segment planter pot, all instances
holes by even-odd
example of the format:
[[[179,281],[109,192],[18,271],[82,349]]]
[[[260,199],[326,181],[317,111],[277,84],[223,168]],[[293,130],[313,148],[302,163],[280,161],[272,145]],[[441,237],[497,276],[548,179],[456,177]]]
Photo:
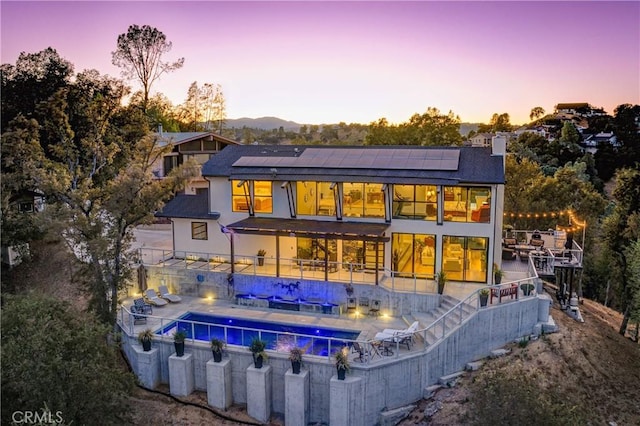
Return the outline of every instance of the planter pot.
[[[488,302],[488,295],[479,295],[480,302],[480,306],[482,307],[486,307]]]
[[[222,361],[222,352],[212,352],[213,354],[213,358],[214,362],[218,363]]]
[[[346,369],[337,368],[338,379],[341,380],[345,380],[346,374]]]
[[[497,285],[501,284],[502,277],[500,276],[494,276],[494,281],[496,286]]]
[[[263,357],[260,355],[256,356],[254,356],[254,367],[258,369],[261,369],[263,365]]]
[[[143,351],[145,351],[146,352],[151,350],[151,344],[152,344],[151,340],[144,340],[140,343],[142,343]]]
[[[263,266],[264,264],[264,257],[259,257],[257,258],[258,264],[258,266]]]
[[[185,354],[184,353],[185,346],[184,342],[174,342],[175,352],[176,352],[176,356],[181,357]]]
[[[440,283],[438,283],[438,294],[442,295],[443,294],[445,285]]]
[[[521,287],[522,290],[524,295],[526,296],[530,296],[532,291],[533,291],[534,287],[532,284],[523,284]]]
[[[299,374],[301,369],[301,362],[299,361],[291,361],[292,368],[293,372],[293,374]]]

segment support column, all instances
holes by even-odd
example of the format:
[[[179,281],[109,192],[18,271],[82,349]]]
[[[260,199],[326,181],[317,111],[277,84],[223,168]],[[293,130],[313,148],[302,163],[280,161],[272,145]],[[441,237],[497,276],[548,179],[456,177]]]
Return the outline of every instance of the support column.
[[[259,370],[252,365],[247,368],[246,373],[247,405],[247,413],[252,417],[261,422],[265,423],[269,421],[271,413],[272,399],[272,367],[268,365],[263,366]]]
[[[310,376],[308,370],[301,370],[300,374],[293,374],[289,368],[285,374],[285,426],[307,425],[309,422]]]
[[[137,363],[135,371],[140,382],[145,388],[154,389],[160,382],[160,363],[159,348],[153,348],[147,352],[143,351],[142,347],[133,344],[132,346],[136,353]]]
[[[228,358],[216,364],[211,358],[206,364],[207,394],[208,404],[213,407],[224,410],[228,409],[232,404],[232,387],[231,366],[231,362]]]
[[[338,380],[337,374],[330,379],[330,413],[329,425],[365,426],[364,419],[364,392],[361,378],[352,376],[344,378],[346,380]]]
[[[175,396],[186,396],[192,393],[194,389],[194,361],[192,353],[185,353],[183,357],[178,357],[174,354],[170,356],[168,360],[169,370],[170,393]]]

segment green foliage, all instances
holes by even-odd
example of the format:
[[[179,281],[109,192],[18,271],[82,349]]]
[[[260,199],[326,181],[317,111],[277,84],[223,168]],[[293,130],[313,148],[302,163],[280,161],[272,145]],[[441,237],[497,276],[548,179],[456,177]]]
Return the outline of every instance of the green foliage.
[[[266,351],[265,353],[266,346],[266,342],[258,338],[254,338],[251,342],[249,349],[253,354],[255,356],[262,356],[262,357],[265,361],[268,357]]]
[[[65,422],[69,424],[125,424],[128,416],[128,398],[133,386],[133,376],[119,364],[119,355],[116,348],[107,344],[107,328],[97,323],[95,319],[73,309],[69,304],[35,295],[23,296],[4,295],[2,330],[2,424],[11,424],[10,414],[17,410],[37,411],[45,405],[54,413],[60,411]]]
[[[294,362],[302,362],[302,357],[304,353],[303,349],[298,347],[294,347],[290,349],[289,354],[289,360],[290,360]]]
[[[513,130],[513,127],[510,122],[510,117],[508,113],[501,113],[503,114],[494,113],[489,123],[487,124],[481,124],[478,128],[478,133],[486,133],[505,132],[509,132]]]
[[[339,369],[349,371],[350,369],[350,365],[348,357],[349,351],[348,347],[344,346],[342,349],[336,352],[334,357],[335,359],[336,368]]]
[[[171,50],[173,44],[167,41],[165,35],[156,28],[145,25],[141,27],[137,25],[131,25],[127,32],[118,36],[116,51],[112,52],[112,63],[123,69],[122,75],[130,79],[137,78],[143,87],[143,110],[146,112],[151,86],[162,74],[176,70],[183,66],[184,58],[180,58],[176,62],[170,63],[162,61],[162,56]]]
[[[512,425],[535,426],[540,425],[557,426],[583,425],[588,424],[588,408],[583,403],[572,399],[572,393],[565,393],[553,388],[545,389],[538,382],[534,376],[519,368],[515,372],[507,373],[501,370],[483,370],[474,381],[471,386],[470,397],[471,408],[466,424],[481,426],[506,425]]]
[[[179,343],[183,343],[185,340],[187,336],[185,330],[179,329],[173,333],[173,336],[174,342]]]
[[[398,125],[392,125],[384,118],[370,124],[369,131],[365,140],[365,145],[406,145],[429,146],[442,146],[461,145],[462,139],[460,132],[460,119],[451,111],[445,116],[436,108],[429,107],[424,114],[414,114],[409,121]]]
[[[210,342],[210,345],[212,352],[218,353],[222,352],[222,351],[226,345],[226,343],[223,339],[213,338],[212,338]]]
[[[138,341],[141,343],[145,341],[152,341],[154,336],[153,330],[149,329],[145,329],[138,334]]]

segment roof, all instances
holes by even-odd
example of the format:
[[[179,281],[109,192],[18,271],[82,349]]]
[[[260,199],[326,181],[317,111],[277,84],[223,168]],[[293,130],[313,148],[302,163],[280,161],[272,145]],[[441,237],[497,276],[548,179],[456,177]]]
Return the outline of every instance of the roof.
[[[159,137],[159,145],[162,146],[170,142],[174,145],[178,145],[187,142],[207,137],[212,136],[214,140],[218,140],[226,143],[233,144],[237,144],[239,143],[233,140],[211,132],[163,132],[155,134]]]
[[[220,214],[216,212],[212,213],[209,212],[208,197],[208,191],[203,192],[195,195],[179,194],[174,198],[165,204],[163,208],[154,215],[157,217],[177,218],[198,219],[211,219],[216,220],[219,218]]]
[[[560,103],[555,106],[556,110],[575,109],[586,108],[590,108],[590,105],[587,103]]]
[[[225,227],[237,233],[268,235],[281,235],[290,236],[294,234],[299,237],[322,238],[353,240],[380,241],[390,241],[389,237],[385,236],[385,231],[390,225],[386,223],[352,222],[331,221],[254,217],[248,217]]]
[[[504,184],[504,165],[502,156],[492,156],[490,148],[458,147],[382,146],[337,146],[279,145],[275,146],[257,145],[230,145],[203,165],[202,175],[206,177],[226,177],[230,179],[267,180],[316,180],[342,182],[370,182],[408,184],[413,183],[454,185],[467,183],[488,184]],[[360,160],[349,159],[357,153],[361,153]],[[450,162],[457,157],[456,167]],[[437,163],[436,158],[442,158],[443,162]],[[397,157],[407,160],[391,160]],[[321,160],[311,160],[311,156]],[[444,162],[446,156],[449,160]]]

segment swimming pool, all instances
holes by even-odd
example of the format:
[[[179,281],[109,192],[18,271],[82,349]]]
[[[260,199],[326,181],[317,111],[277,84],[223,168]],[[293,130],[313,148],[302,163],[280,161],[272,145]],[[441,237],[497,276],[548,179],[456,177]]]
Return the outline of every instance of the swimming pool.
[[[259,338],[267,342],[267,349],[285,351],[294,346],[302,347],[306,354],[324,356],[332,354],[348,342],[356,340],[360,334],[360,330],[345,330],[279,323],[268,322],[219,316],[194,312],[187,312],[178,319],[158,330],[156,334],[164,334],[171,333],[177,329],[184,330],[188,338],[207,342],[214,338],[224,339],[228,344],[243,346],[249,346],[253,338]]]

